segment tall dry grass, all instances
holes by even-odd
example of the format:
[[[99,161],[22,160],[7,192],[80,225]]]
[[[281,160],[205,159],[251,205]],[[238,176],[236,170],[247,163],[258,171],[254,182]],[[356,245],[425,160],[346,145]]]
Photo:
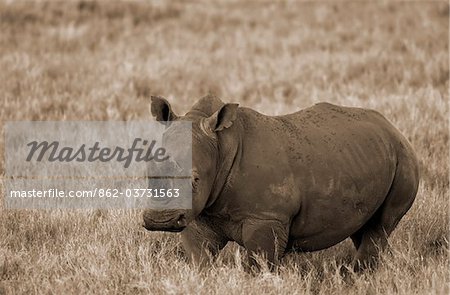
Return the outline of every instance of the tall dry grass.
[[[279,273],[264,272],[254,277],[244,272],[240,265],[245,252],[235,245],[228,245],[211,268],[201,271],[183,261],[178,236],[174,234],[144,232],[140,227],[141,211],[66,211],[0,210],[0,293],[187,293],[221,293],[378,294],[449,294],[448,190],[449,184],[448,80],[449,76],[449,5],[444,2],[365,3],[361,2],[244,2],[187,3],[183,1],[146,3],[136,2],[72,2],[0,2],[0,122],[15,120],[136,120],[149,118],[148,99],[151,94],[163,95],[172,101],[176,112],[184,113],[196,99],[209,92],[268,114],[281,114],[295,111],[319,101],[374,108],[386,115],[411,141],[420,159],[422,179],[417,199],[390,239],[392,252],[383,254],[381,267],[373,273],[340,275],[339,268],[347,265],[354,251],[349,240],[322,252],[291,254],[284,259]],[[0,168],[4,176],[4,162],[2,158]],[[0,153],[4,151],[3,135]]]

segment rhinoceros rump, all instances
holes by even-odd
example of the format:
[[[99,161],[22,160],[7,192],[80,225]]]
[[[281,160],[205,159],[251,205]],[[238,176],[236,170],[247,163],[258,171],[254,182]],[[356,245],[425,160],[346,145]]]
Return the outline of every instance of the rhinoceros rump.
[[[373,266],[376,262],[379,251],[386,247],[388,237],[411,206],[416,196],[419,181],[418,162],[411,146],[395,127],[376,111],[358,108],[343,107],[327,103],[320,103],[298,112],[282,116],[266,116],[248,108],[240,107],[236,104],[225,104],[217,97],[207,96],[198,101],[185,116],[178,116],[174,114],[169,103],[162,97],[152,97],[151,111],[158,121],[188,120],[192,122],[192,162],[193,210],[146,210],[143,215],[144,225],[148,230],[181,231],[183,245],[188,256],[196,263],[202,264],[209,255],[214,255],[231,240],[248,249],[250,265],[256,265],[254,254],[262,254],[275,266],[286,251],[315,251],[335,245],[348,237],[352,239],[357,251],[354,263],[356,269]]]

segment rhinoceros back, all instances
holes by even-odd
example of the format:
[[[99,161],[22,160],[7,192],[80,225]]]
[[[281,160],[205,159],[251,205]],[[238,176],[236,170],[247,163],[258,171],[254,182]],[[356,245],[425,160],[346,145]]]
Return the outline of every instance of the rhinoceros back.
[[[313,250],[328,247],[346,238],[368,221],[382,205],[388,195],[395,178],[406,177],[411,184],[412,196],[406,203],[412,202],[417,191],[418,175],[417,159],[407,139],[383,116],[376,111],[358,108],[342,107],[326,103],[321,103],[298,112],[284,116],[270,117],[258,114],[256,118],[266,133],[273,145],[283,145],[284,157],[280,156],[279,165],[275,170],[287,172],[281,165],[288,165],[293,176],[296,195],[291,198],[301,203],[293,219],[291,229],[291,240],[297,240],[300,247]],[[410,167],[413,171],[406,176],[398,175],[399,160],[402,167]],[[292,208],[297,208],[296,204],[292,204]]]

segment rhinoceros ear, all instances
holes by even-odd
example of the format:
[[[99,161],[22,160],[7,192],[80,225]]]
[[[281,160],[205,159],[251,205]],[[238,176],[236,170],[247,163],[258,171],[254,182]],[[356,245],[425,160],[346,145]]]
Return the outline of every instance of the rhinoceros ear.
[[[221,108],[208,118],[206,120],[207,125],[208,125],[210,130],[215,131],[220,131],[226,128],[229,128],[233,123],[237,116],[237,112],[238,104],[230,103],[223,105]]]
[[[166,122],[168,121],[172,121],[177,118],[177,115],[173,112],[170,104],[165,98],[158,96],[152,96],[151,99],[151,111],[152,115],[156,118],[157,121],[162,121]]]

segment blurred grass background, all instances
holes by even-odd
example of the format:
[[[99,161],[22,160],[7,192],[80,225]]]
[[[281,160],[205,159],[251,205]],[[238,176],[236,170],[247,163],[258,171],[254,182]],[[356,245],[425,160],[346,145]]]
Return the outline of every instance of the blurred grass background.
[[[228,102],[236,102],[270,115],[290,113],[320,101],[377,109],[396,125],[411,141],[420,158],[422,179],[417,200],[391,237],[392,253],[385,253],[380,269],[371,274],[340,276],[339,268],[350,260],[354,250],[348,241],[325,251],[288,255],[279,273],[263,272],[255,277],[248,276],[239,265],[244,252],[235,245],[228,246],[211,269],[200,271],[183,262],[177,235],[145,232],[139,227],[141,217],[138,211],[24,211],[0,209],[0,293],[185,293],[221,293],[380,294],[449,294],[448,242],[449,134],[448,126],[449,48],[449,5],[445,2],[257,2],[217,1],[213,2],[159,1],[148,2],[2,1],[0,5],[0,115],[2,127],[6,121],[23,120],[145,120],[150,118],[148,107],[150,95],[162,95],[169,99],[177,113],[184,113],[201,96],[211,92]],[[4,176],[4,159],[0,159],[0,169]],[[2,135],[0,153],[4,152],[4,139]]]

